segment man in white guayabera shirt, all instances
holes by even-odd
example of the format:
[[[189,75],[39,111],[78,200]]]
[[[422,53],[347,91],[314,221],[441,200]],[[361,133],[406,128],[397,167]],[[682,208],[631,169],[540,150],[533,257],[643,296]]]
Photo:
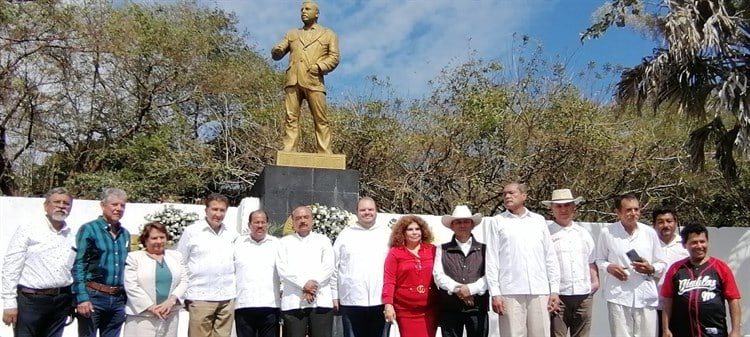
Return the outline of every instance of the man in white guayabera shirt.
[[[312,232],[313,225],[312,210],[306,206],[301,206],[294,209],[292,213],[293,225],[295,232],[280,239],[276,262],[277,270],[283,286],[283,293],[281,303],[283,326],[283,337],[331,337],[333,326],[333,302],[330,284],[334,268],[334,257],[333,250],[330,240],[324,235]]]
[[[593,301],[593,295],[599,287],[598,270],[594,262],[595,245],[590,232],[573,221],[578,203],[582,201],[581,197],[574,198],[572,192],[568,189],[553,190],[551,199],[541,202],[552,210],[553,222],[548,226],[560,265],[561,274],[560,285],[560,310],[553,313],[552,322],[552,332],[555,337],[566,337],[569,332],[571,337],[588,337],[590,333]]]
[[[341,311],[344,329],[344,337],[380,337],[388,335],[390,326],[382,318],[384,308],[381,298],[383,283],[384,262],[389,250],[388,242],[391,231],[386,224],[376,224],[377,212],[375,200],[368,197],[363,197],[358,202],[356,215],[357,223],[351,226],[344,228],[338,236],[333,246],[335,258],[335,281],[331,283],[334,302],[334,307],[339,307]]]
[[[257,210],[250,213],[249,218],[249,234],[241,236],[235,241],[235,255],[234,260],[237,279],[237,286],[238,294],[235,305],[235,316],[236,330],[238,337],[275,337],[279,336],[280,283],[275,262],[279,240],[268,233],[268,218],[266,212],[262,210]]]
[[[550,336],[550,320],[549,313],[559,309],[559,297],[560,271],[556,254],[545,219],[541,215],[531,212],[524,206],[528,189],[523,183],[509,183],[503,189],[503,200],[506,211],[491,218],[486,230],[486,271],[485,276],[491,297],[491,304],[493,311],[499,314],[499,328],[501,336],[525,337]]]
[[[658,207],[652,213],[652,223],[660,241],[664,256],[664,260],[666,264],[665,273],[673,263],[688,257],[689,255],[683,244],[681,237],[678,234],[679,230],[678,215],[674,209],[663,207]],[[663,331],[661,318],[662,314],[661,298],[657,308],[658,336],[662,336]],[[657,289],[661,289],[664,282],[664,275],[658,279]]]
[[[223,337],[230,336],[234,317],[234,300],[236,296],[236,285],[233,244],[238,234],[226,226],[223,222],[229,202],[225,196],[217,193],[212,193],[205,200],[206,217],[185,228],[178,244],[178,249],[182,254],[188,269],[188,289],[185,294],[185,301],[189,314],[188,337]]]
[[[75,245],[75,234],[65,221],[71,210],[73,197],[65,188],[53,188],[45,195],[44,208],[45,214],[31,216],[29,222],[20,224],[9,243],[3,264],[2,295],[4,305],[3,323],[13,326],[14,335],[26,337],[41,336],[58,337],[62,335],[66,319],[72,313],[73,298],[71,294],[71,285],[73,281],[71,271],[75,256],[73,249]]]
[[[602,274],[602,295],[607,302],[611,337],[642,337],[657,336],[657,319],[656,310],[658,299],[656,280],[666,270],[663,254],[656,232],[649,226],[638,222],[640,215],[640,203],[637,197],[631,193],[616,197],[615,206],[619,221],[602,229],[596,247],[596,263]]]

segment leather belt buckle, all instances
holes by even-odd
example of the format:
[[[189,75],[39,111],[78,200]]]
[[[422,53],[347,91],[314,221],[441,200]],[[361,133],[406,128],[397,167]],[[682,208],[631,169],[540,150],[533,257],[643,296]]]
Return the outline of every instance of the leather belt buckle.
[[[118,287],[110,286],[91,281],[87,281],[89,282],[85,282],[86,287],[111,295],[119,295],[123,292],[123,288],[122,287]]]

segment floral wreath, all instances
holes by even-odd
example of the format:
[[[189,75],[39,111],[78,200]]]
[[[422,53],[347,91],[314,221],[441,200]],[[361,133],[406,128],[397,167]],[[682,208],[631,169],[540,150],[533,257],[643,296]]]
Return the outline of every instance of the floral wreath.
[[[313,229],[314,232],[325,235],[333,242],[342,230],[356,221],[356,217],[350,212],[344,209],[336,207],[332,207],[316,203],[309,206],[312,211]],[[292,216],[290,216],[285,223],[283,231],[284,235],[294,233]]]
[[[177,244],[183,232],[185,227],[199,220],[199,215],[194,212],[187,212],[175,207],[174,205],[166,205],[163,209],[147,215],[143,218],[148,222],[158,222],[162,224],[166,227],[168,233],[171,238],[166,245],[173,246]],[[143,243],[139,243],[139,247],[143,248]]]

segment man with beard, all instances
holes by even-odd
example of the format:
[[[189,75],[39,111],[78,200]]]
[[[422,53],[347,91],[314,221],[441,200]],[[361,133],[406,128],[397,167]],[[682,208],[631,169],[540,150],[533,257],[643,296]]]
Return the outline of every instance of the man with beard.
[[[707,227],[700,225],[688,225],[679,233],[690,257],[675,262],[667,271],[661,293],[663,312],[661,317],[664,337],[696,337],[703,336],[720,337],[739,337],[741,329],[741,317],[740,294],[731,268],[723,261],[708,254],[709,240]],[[731,319],[731,331],[727,330],[726,311],[727,302]]]
[[[188,270],[188,282],[189,286],[185,294],[185,302],[189,314],[188,337],[219,337],[230,336],[234,319],[234,300],[236,296],[236,282],[234,260],[234,243],[238,234],[223,223],[229,203],[227,196],[212,192],[205,200],[205,218],[185,228],[176,248],[182,253],[185,264]]]
[[[334,269],[334,254],[330,239],[324,235],[312,232],[313,225],[312,210],[306,206],[301,206],[294,209],[292,213],[292,219],[295,232],[280,239],[276,262],[277,270],[283,285],[283,292],[281,303],[283,326],[282,335],[286,337],[331,337],[333,326],[333,301],[330,284]]]
[[[660,240],[660,244],[662,248],[665,262],[668,267],[673,263],[677,261],[688,257],[688,252],[682,244],[682,241],[676,229],[678,226],[678,218],[677,214],[674,210],[667,208],[657,208],[652,213],[652,223]],[[661,323],[661,318],[658,321],[658,336],[662,336],[663,329]],[[657,308],[657,318],[661,317],[662,307],[660,302]],[[661,289],[665,278],[659,278],[657,288]]]
[[[280,281],[278,275],[275,262],[279,240],[268,233],[268,218],[266,212],[262,210],[257,210],[250,213],[249,218],[249,235],[239,237],[235,242],[234,249],[234,261],[236,273],[238,294],[236,299],[235,312],[236,332],[239,337],[274,337],[279,336]]]
[[[101,202],[102,216],[83,225],[79,230],[76,237],[76,247],[77,251],[73,268],[73,277],[74,281],[72,291],[75,295],[79,337],[95,337],[98,331],[100,337],[118,337],[126,317],[125,312],[124,272],[125,262],[130,246],[130,233],[122,227],[120,221],[124,213],[128,195],[122,190],[114,188],[104,189],[103,197]]]
[[[21,224],[11,239],[4,259],[2,285],[2,296],[4,305],[3,322],[7,325],[12,325],[15,337],[30,337],[43,336],[58,337],[62,335],[66,319],[72,312],[72,304],[71,285],[73,281],[71,271],[75,252],[71,249],[75,244],[75,235],[65,221],[72,207],[72,195],[64,188],[57,187],[50,190],[45,196],[44,206],[45,216],[37,216],[27,224]]]

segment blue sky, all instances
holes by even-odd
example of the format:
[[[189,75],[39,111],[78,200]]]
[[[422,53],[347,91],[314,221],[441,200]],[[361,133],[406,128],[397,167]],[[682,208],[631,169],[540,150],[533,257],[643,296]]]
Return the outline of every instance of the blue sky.
[[[594,11],[603,4],[602,0],[343,0],[318,0],[321,11],[319,22],[335,31],[340,36],[341,62],[338,68],[326,78],[329,99],[342,100],[362,98],[368,95],[371,88],[366,76],[374,75],[381,79],[388,78],[398,94],[406,98],[420,98],[429,94],[428,81],[435,78],[441,69],[459,65],[474,55],[486,60],[507,63],[513,52],[513,34],[527,35],[544,46],[545,55],[552,59],[558,54],[573,72],[582,71],[589,62],[617,64],[629,67],[635,65],[657,45],[629,29],[612,29],[602,38],[581,44],[578,34],[589,26]],[[248,42],[264,55],[270,55],[270,49],[288,29],[300,26],[299,9],[301,1],[283,0],[256,0],[251,2],[234,0],[215,0],[213,4],[236,14],[241,28],[248,33]],[[610,97],[610,92],[588,92],[589,96]],[[280,69],[288,62],[286,58],[276,63]]]

